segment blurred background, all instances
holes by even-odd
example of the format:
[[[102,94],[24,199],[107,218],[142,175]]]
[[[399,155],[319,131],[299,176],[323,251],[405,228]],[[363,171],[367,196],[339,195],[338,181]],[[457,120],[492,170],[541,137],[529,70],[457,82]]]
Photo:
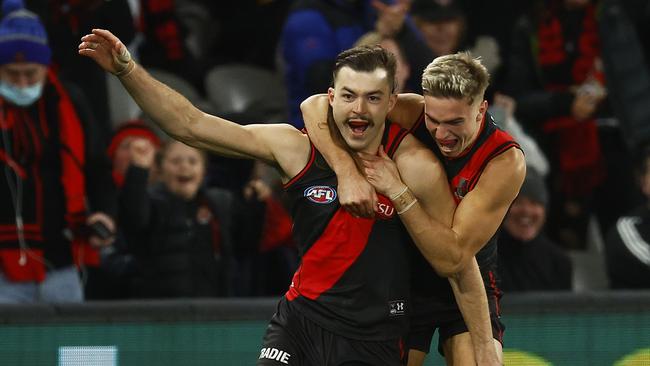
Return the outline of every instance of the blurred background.
[[[116,79],[76,53],[80,38],[94,28],[110,29],[153,76],[177,90],[204,111],[241,123],[287,123],[303,128],[298,104],[312,94],[326,92],[337,53],[358,44],[379,44],[397,55],[399,91],[421,93],[420,72],[437,56],[465,50],[482,60],[492,76],[487,97],[494,120],[518,140],[527,156],[528,176],[502,227],[498,245],[504,307],[506,365],[650,365],[650,0],[249,0],[233,1],[173,0],[3,0],[0,27],[0,105],[2,140],[0,160],[4,173],[0,181],[0,349],[2,363],[14,365],[241,365],[253,363],[267,322],[299,262],[291,236],[291,216],[284,202],[279,175],[265,164],[213,156],[169,140],[143,115]],[[44,66],[33,70],[15,67],[25,61]],[[442,359],[433,353],[428,365],[442,365]],[[28,43],[16,45],[16,35],[28,35]]]

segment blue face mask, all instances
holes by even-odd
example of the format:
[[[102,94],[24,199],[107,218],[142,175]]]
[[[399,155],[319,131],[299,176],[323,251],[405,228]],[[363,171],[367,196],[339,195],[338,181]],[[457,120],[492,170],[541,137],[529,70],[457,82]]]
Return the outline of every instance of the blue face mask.
[[[41,97],[44,83],[40,82],[28,87],[18,87],[0,80],[0,95],[11,103],[21,107],[25,107],[30,105],[37,101]]]

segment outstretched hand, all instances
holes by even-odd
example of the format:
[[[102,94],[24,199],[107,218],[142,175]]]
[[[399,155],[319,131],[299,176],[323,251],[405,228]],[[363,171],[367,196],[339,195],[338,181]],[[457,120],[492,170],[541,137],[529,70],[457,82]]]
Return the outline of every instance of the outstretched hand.
[[[125,45],[114,35],[110,31],[101,29],[93,29],[91,34],[88,34],[82,37],[78,52],[80,55],[88,57],[92,59],[105,70],[117,76],[125,76],[129,74],[135,66],[135,62],[133,61],[129,52]]]
[[[389,198],[397,194],[403,190],[405,186],[401,179],[399,172],[395,163],[384,151],[383,146],[380,146],[376,155],[361,152],[357,153],[358,157],[362,164],[368,182],[381,194]]]

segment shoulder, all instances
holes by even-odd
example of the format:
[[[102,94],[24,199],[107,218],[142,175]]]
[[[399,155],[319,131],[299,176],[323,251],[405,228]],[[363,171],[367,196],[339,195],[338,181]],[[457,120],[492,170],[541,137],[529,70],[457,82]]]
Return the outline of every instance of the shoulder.
[[[309,160],[311,151],[311,145],[307,135],[293,126],[288,124],[268,124],[264,125],[249,125],[244,127],[248,129],[254,129],[256,134],[266,146],[270,146],[274,162],[273,162],[283,175],[285,179],[292,177],[303,169]]]
[[[432,151],[425,146],[412,135],[407,134],[397,149],[393,158],[397,166],[407,185],[414,190],[418,190],[418,186],[422,185],[425,188],[433,183],[432,181],[443,178],[446,183],[446,177],[442,164]]]

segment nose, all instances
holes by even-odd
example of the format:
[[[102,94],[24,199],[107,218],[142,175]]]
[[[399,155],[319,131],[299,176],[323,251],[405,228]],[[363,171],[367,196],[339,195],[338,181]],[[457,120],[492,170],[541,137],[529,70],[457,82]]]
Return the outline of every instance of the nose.
[[[445,139],[448,135],[448,131],[446,127],[441,124],[438,124],[435,129],[435,138],[438,139]]]
[[[366,110],[366,102],[364,98],[357,98],[357,100],[354,106],[353,112],[357,114],[361,115],[365,114]]]
[[[20,75],[17,75],[14,81],[15,81],[15,85],[22,88],[27,87],[31,85],[29,76],[22,73],[18,74]]]

